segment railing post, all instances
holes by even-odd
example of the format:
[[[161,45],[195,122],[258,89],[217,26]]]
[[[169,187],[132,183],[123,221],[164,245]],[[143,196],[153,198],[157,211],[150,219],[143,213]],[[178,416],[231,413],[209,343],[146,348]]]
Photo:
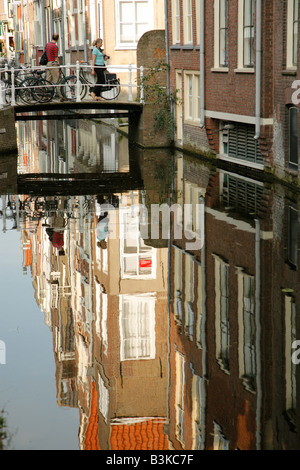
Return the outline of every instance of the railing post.
[[[15,106],[16,102],[15,101],[15,71],[13,67],[11,69],[11,81],[12,85],[11,92],[11,106]]]
[[[80,80],[79,76],[80,72],[80,64],[78,60],[76,62],[76,102],[80,102],[81,101],[80,96]]]
[[[0,71],[0,108],[1,110],[4,106],[5,100],[5,95],[4,97],[5,91],[4,83],[2,81],[2,73],[4,73]]]
[[[128,101],[131,102],[133,101],[132,88],[132,64],[130,63],[128,68],[129,70],[129,77],[128,94]]]
[[[144,70],[142,65],[140,68],[140,103],[144,103],[144,93],[143,78]]]

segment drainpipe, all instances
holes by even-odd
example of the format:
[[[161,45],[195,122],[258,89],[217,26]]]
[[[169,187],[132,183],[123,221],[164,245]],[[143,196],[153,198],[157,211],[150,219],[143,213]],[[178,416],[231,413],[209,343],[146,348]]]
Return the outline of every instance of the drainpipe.
[[[262,438],[261,432],[262,432],[261,426],[262,414],[262,379],[261,356],[261,301],[260,297],[261,293],[261,257],[260,234],[260,222],[256,218],[255,223],[255,311],[256,333],[256,374],[257,392],[256,396],[257,400],[256,413],[256,450],[261,450]]]
[[[170,82],[169,63],[169,48],[168,31],[169,33],[168,26],[168,22],[167,7],[168,1],[166,0],[164,1],[165,15],[165,37],[166,49],[166,53],[167,73],[167,94],[169,97],[170,93]]]
[[[88,59],[87,52],[87,42],[86,19],[86,1],[84,0],[83,3],[83,19],[84,27],[83,25],[84,39],[84,62],[86,62],[86,64]]]
[[[62,48],[63,64],[65,65],[66,60],[65,59],[65,8],[64,1],[62,1],[61,4],[61,32],[62,38],[61,45],[62,43]]]
[[[205,9],[205,0],[200,0],[200,126],[201,128],[205,127],[205,59],[205,54],[204,50],[205,42],[205,23],[204,19]]]
[[[262,47],[262,0],[257,0],[256,3],[256,112],[255,137],[253,138],[258,139],[260,136],[260,126],[261,104],[261,69]]]

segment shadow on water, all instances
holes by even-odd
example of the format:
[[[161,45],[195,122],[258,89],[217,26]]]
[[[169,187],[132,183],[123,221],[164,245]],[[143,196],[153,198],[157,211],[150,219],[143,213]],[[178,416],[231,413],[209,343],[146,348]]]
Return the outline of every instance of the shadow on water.
[[[57,406],[78,410],[78,448],[84,450],[91,449],[112,450],[299,449],[300,324],[299,259],[299,196],[280,186],[208,164],[201,159],[168,150],[143,150],[132,147],[113,128],[87,121],[38,122],[18,123],[19,152],[17,157],[2,157],[0,162],[1,220],[4,235],[13,230],[20,234],[23,272],[31,277],[35,300],[53,339],[53,351],[49,361],[54,362]]]

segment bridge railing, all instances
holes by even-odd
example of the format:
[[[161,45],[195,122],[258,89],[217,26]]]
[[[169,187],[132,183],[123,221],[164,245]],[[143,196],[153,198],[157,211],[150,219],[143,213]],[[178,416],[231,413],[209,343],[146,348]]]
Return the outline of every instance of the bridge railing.
[[[22,80],[26,78],[37,74],[37,72],[42,72],[43,79],[46,78],[47,66],[13,67],[6,66],[0,69],[0,109],[9,104],[13,106],[16,104],[16,99],[20,85]],[[104,68],[110,73],[116,73],[120,81],[121,88],[121,92],[118,99],[131,102],[139,98],[140,103],[144,101],[144,90],[142,84],[142,80],[144,73],[144,68],[129,64],[127,65],[112,65],[94,68]],[[64,86],[63,77],[76,76],[75,101],[81,102],[80,91],[82,86],[91,87],[96,83],[96,77],[91,74],[92,69],[92,65],[77,61],[76,64],[70,64],[57,66],[61,71],[63,75],[58,83],[43,85],[48,88],[50,87],[57,88]],[[10,92],[10,103],[7,103],[5,97],[7,92]]]

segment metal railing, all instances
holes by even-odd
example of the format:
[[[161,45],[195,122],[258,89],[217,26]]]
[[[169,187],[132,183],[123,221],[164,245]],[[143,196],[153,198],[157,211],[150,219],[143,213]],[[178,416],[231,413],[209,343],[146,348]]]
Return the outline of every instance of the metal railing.
[[[0,109],[9,106],[16,106],[16,91],[20,89],[17,77],[24,74],[24,78],[35,75],[39,71],[46,72],[49,67],[45,66],[15,67],[6,65],[0,69]],[[143,82],[144,70],[143,66],[139,67],[131,64],[126,65],[111,65],[102,67],[111,73],[117,73],[120,81],[121,91],[124,100],[132,102],[138,98],[141,104],[144,102],[144,90],[142,84]],[[91,78],[87,81],[82,72],[86,73],[88,69],[92,69],[92,65],[77,61],[76,64],[59,65],[55,67],[65,71],[65,77],[73,76],[76,77],[75,91],[75,102],[82,102],[80,92],[83,86],[90,87],[94,85]],[[59,88],[64,86],[63,78],[61,82],[42,85],[38,84],[38,88],[47,87]],[[6,91],[10,91],[11,100],[10,104],[6,104],[5,95]],[[7,77],[10,75],[9,86]],[[137,84],[138,78],[141,85]],[[35,86],[31,86],[30,88],[35,88]],[[127,99],[124,98],[127,94]]]

